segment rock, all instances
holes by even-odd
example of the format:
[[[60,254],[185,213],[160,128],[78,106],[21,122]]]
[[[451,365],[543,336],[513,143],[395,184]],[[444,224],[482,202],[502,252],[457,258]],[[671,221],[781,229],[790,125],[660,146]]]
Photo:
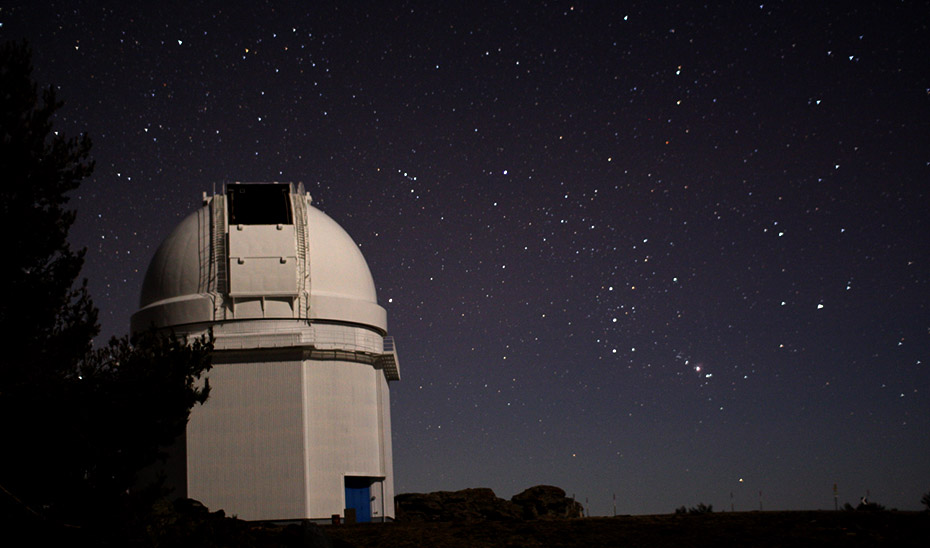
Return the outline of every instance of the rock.
[[[396,521],[418,522],[443,521],[443,505],[440,492],[432,493],[412,493],[395,495],[395,517]]]
[[[456,491],[442,491],[422,494],[422,493],[401,494],[395,497],[396,520],[400,521],[417,522],[448,521],[507,521],[521,519],[522,510],[511,502],[496,496],[492,490],[487,488],[473,488]]]
[[[524,519],[563,519],[583,517],[583,506],[579,503],[570,498],[566,497],[565,491],[555,486],[539,485],[530,488],[512,497],[511,501],[522,509],[522,515]]]
[[[461,521],[511,521],[523,519],[562,519],[583,517],[583,506],[566,496],[564,490],[553,486],[540,485],[528,489],[513,497],[510,501],[497,497],[490,488],[475,488],[456,491],[442,491],[427,493],[413,493],[397,495],[395,499],[396,521],[417,522]]]

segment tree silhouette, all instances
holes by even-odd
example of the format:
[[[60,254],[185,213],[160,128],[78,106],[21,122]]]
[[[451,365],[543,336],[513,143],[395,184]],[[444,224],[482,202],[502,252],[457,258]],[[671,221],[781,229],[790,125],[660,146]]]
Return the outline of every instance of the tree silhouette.
[[[0,486],[33,505],[43,505],[64,487],[57,476],[58,464],[74,441],[62,427],[61,421],[70,404],[67,383],[83,357],[90,351],[93,338],[98,333],[97,316],[85,283],[74,285],[83,264],[83,251],[73,252],[66,239],[75,218],[75,212],[66,209],[68,195],[93,171],[93,162],[89,160],[90,140],[85,136],[69,139],[52,131],[52,116],[62,105],[51,86],[40,93],[32,79],[31,52],[25,44],[7,43],[0,47],[0,173],[5,174],[0,189],[0,231],[4,236],[6,254],[0,264],[0,278],[6,286],[0,305],[0,331],[6,352],[0,376],[0,408],[5,424],[6,449],[0,453]]]
[[[76,423],[81,425],[81,437],[77,442],[73,470],[81,475],[81,488],[76,492],[93,513],[104,511],[112,518],[126,512],[144,512],[154,499],[166,493],[156,485],[139,481],[139,472],[168,457],[165,448],[171,445],[183,434],[193,405],[206,402],[210,383],[198,381],[211,366],[212,339],[205,337],[191,341],[150,331],[135,336],[112,339],[107,346],[91,352],[81,363],[79,369],[80,379],[71,385],[78,405],[74,410]],[[82,516],[82,522],[92,522],[94,515]]]
[[[5,355],[0,361],[0,415],[3,421],[3,445],[0,451],[0,525],[87,525],[103,514],[114,518],[153,491],[139,488],[138,472],[162,456],[162,449],[183,433],[192,405],[205,402],[210,386],[197,382],[209,367],[213,341],[206,338],[191,342],[152,332],[113,340],[104,348],[93,350],[93,339],[99,332],[96,313],[85,282],[78,282],[85,250],[73,251],[66,239],[77,214],[67,208],[68,194],[93,172],[88,136],[67,138],[53,130],[54,114],[62,105],[51,86],[41,91],[32,78],[31,52],[27,44],[7,43],[0,47],[0,174],[0,224],[5,244],[0,269],[4,292],[0,302],[0,329]]]

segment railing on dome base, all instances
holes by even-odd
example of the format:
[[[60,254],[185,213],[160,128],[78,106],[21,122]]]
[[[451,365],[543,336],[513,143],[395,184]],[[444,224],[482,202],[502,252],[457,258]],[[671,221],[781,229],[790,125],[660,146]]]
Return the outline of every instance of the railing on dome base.
[[[399,367],[399,362],[393,336],[385,336],[383,344],[383,352],[378,358],[378,362],[377,367],[383,370],[388,381],[396,381],[400,380]]]

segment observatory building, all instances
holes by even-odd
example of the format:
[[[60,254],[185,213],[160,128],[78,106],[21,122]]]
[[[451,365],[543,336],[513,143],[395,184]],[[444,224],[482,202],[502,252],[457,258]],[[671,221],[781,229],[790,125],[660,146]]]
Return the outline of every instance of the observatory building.
[[[399,380],[398,360],[392,339],[387,334],[386,311],[377,304],[375,286],[366,262],[354,241],[333,219],[311,205],[310,195],[288,184],[229,184],[221,195],[204,196],[202,207],[183,220],[158,248],[144,278],[139,309],[131,318],[133,333],[153,327],[195,337],[212,329],[215,339],[214,367],[208,374],[211,390],[207,404],[194,407],[185,435],[168,467],[179,494],[247,520],[329,519],[334,515],[354,515],[358,521],[381,521],[395,516],[389,395],[389,382]]]

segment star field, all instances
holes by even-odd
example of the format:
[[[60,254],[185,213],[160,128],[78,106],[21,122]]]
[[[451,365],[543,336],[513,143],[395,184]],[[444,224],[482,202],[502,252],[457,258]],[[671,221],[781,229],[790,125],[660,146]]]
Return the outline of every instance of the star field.
[[[890,508],[915,509],[930,486],[930,260],[930,70],[930,6],[925,2],[814,6],[798,2],[733,3],[723,6],[546,2],[442,3],[197,3],[181,6],[130,6],[111,2],[56,1],[0,8],[0,39],[29,39],[39,82],[54,83],[65,101],[55,129],[92,136],[97,169],[71,200],[79,215],[71,241],[88,249],[85,268],[105,337],[126,333],[149,258],[175,224],[200,204],[200,194],[234,181],[303,181],[317,205],[353,235],[371,267],[401,357],[403,381],[391,385],[397,493],[488,486],[505,498],[540,482],[559,485],[596,514],[611,514],[614,492],[619,513],[664,513],[701,502],[728,509],[756,509],[760,490],[767,509],[833,508],[833,483],[843,504],[866,495]]]

